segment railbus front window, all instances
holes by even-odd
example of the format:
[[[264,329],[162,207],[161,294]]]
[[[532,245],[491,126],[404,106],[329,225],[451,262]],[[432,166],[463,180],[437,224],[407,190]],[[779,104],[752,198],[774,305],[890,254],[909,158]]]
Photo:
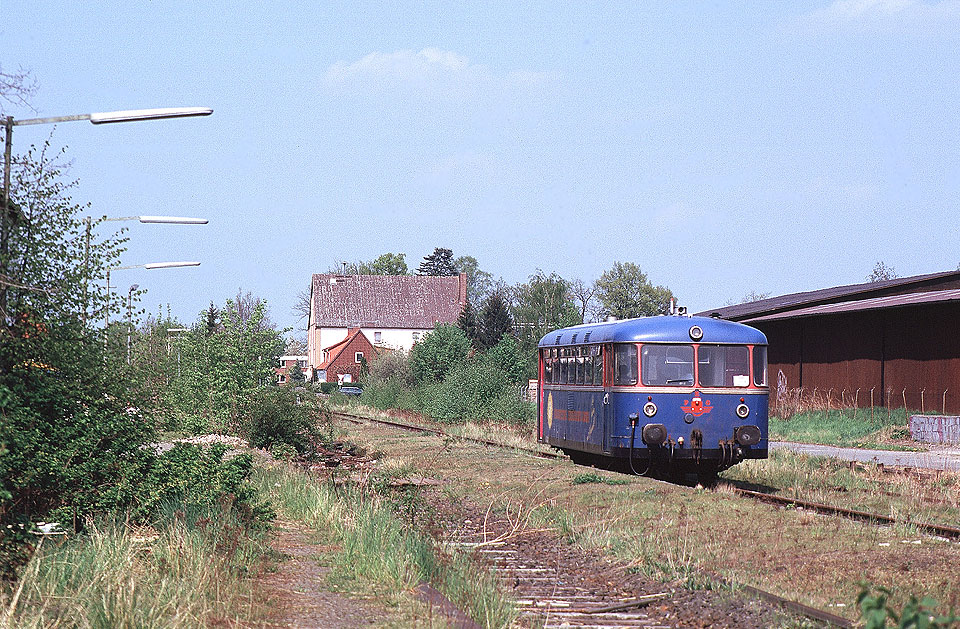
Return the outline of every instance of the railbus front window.
[[[765,386],[767,382],[767,346],[753,346],[753,362],[754,384],[757,386]]]
[[[615,368],[615,385],[633,385],[637,384],[638,376],[637,358],[638,354],[636,345],[630,344],[619,344],[615,346],[614,354]]]
[[[694,349],[692,345],[677,345],[645,344],[642,348],[641,359],[643,384],[649,386],[692,386],[694,382]]]
[[[699,383],[703,387],[746,387],[750,386],[749,363],[749,351],[746,346],[734,345],[700,345],[698,349]]]

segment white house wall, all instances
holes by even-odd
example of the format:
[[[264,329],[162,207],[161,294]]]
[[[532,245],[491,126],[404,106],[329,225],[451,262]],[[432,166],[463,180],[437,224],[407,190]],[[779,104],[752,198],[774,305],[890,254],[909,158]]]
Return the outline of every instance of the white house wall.
[[[421,339],[433,329],[369,328],[362,327],[361,330],[370,342],[377,346],[405,352],[409,352],[415,342],[415,334]],[[346,339],[349,331],[347,327],[340,328],[323,327],[325,328],[310,328],[308,338],[310,366],[320,365],[324,359],[322,350],[338,343]],[[380,333],[378,342],[376,333]]]

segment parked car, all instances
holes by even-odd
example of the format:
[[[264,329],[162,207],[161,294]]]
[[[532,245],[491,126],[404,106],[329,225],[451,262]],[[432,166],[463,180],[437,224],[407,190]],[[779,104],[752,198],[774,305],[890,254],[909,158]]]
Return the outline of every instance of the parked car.
[[[362,392],[362,388],[357,386],[344,385],[339,388],[340,393],[347,396],[360,396]]]

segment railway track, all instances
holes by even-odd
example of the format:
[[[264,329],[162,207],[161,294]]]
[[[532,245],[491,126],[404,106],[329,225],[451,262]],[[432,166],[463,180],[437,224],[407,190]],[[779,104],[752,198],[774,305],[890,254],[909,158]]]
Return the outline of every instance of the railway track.
[[[650,614],[646,608],[668,597],[666,593],[638,595],[627,590],[608,589],[601,591],[586,586],[574,575],[562,571],[558,562],[550,562],[543,553],[522,553],[513,546],[510,538],[491,540],[491,532],[485,523],[479,531],[459,528],[455,538],[445,541],[451,545],[473,553],[495,567],[507,591],[512,591],[522,617],[533,626],[611,629],[618,627],[644,627],[651,629],[676,626],[676,619],[663,618],[663,614]],[[753,587],[729,582],[716,575],[707,576],[730,587],[742,589],[758,599],[830,626],[853,627],[852,623],[844,618]],[[488,440],[452,435],[438,429],[335,411],[334,416],[355,424],[371,423],[418,433],[452,437],[479,444],[522,451],[537,457],[559,459],[566,455],[512,446]]]
[[[728,481],[720,481],[735,494],[753,500],[786,507],[801,507],[818,513],[885,525],[911,525],[930,535],[953,540],[960,540],[960,527],[898,519],[889,516],[795,498],[790,498],[764,492],[760,492],[744,489]],[[335,415],[356,423],[365,421],[393,427],[404,430],[457,438],[466,441],[484,445],[521,451],[537,457],[554,459],[567,458],[563,454],[510,445],[488,440],[449,434],[441,430],[399,422],[337,412]]]

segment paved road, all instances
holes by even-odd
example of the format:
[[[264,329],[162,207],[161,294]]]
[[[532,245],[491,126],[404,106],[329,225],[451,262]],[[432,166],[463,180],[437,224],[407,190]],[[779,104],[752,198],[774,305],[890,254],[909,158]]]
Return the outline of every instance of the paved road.
[[[901,452],[838,447],[790,442],[770,442],[770,449],[784,449],[816,456],[825,456],[843,460],[881,463],[886,466],[893,466],[912,467],[943,470],[960,471],[960,449],[954,448],[937,449],[926,452]]]

